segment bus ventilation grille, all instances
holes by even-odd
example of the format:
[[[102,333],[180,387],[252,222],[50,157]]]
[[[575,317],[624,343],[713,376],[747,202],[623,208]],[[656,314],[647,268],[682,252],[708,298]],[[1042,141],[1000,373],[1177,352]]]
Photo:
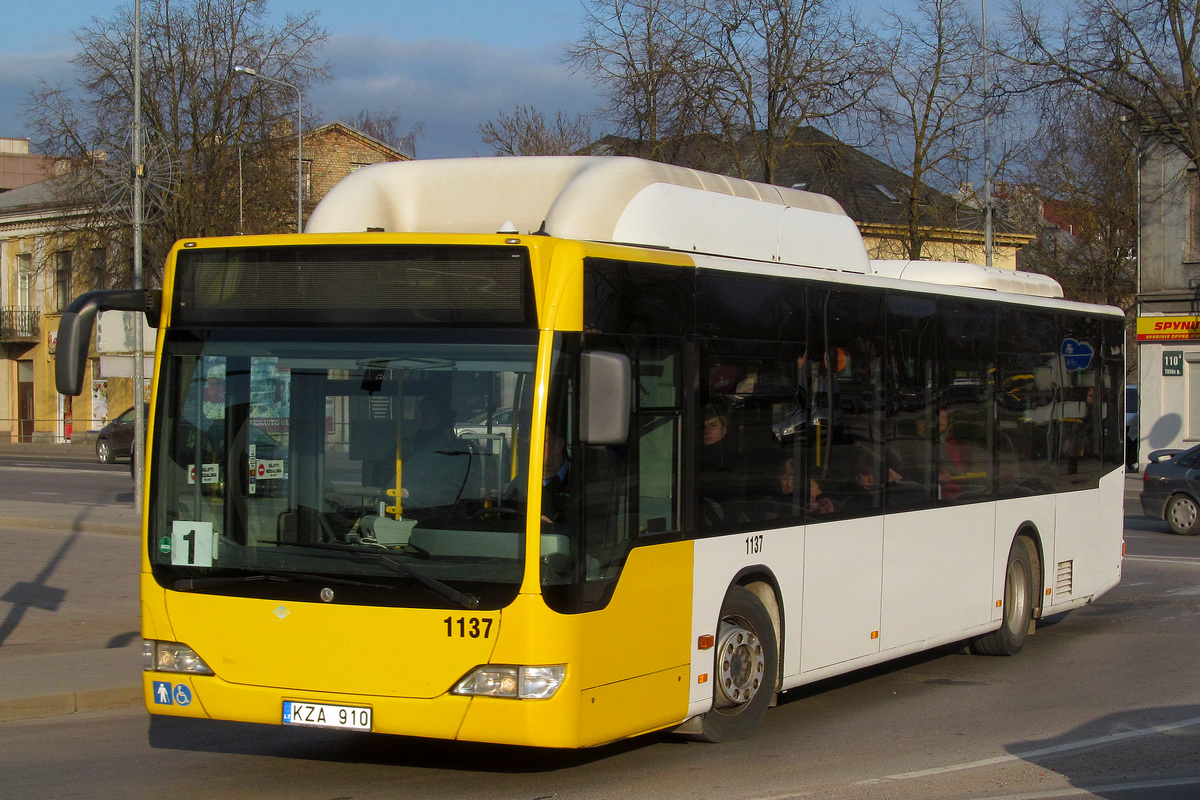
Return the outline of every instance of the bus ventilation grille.
[[[1055,589],[1056,596],[1063,595],[1069,595],[1073,593],[1073,561],[1058,562]]]

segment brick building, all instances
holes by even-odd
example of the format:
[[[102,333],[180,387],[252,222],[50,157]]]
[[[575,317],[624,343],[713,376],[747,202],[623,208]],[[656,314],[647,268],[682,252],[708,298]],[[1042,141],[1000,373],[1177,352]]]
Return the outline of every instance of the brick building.
[[[28,139],[0,137],[0,193],[21,187],[47,179],[53,175],[55,158],[39,155],[30,153],[30,144]]]

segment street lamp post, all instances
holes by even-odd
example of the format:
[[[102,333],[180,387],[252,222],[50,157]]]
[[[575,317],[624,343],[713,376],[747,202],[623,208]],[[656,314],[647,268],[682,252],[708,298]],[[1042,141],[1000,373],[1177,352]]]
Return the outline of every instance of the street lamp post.
[[[297,96],[297,233],[301,233],[303,228],[303,157],[302,134],[302,98],[300,89],[296,86],[285,81],[260,74],[255,68],[243,65],[237,65],[232,68],[234,72],[244,74],[254,78],[284,86],[296,92]]]

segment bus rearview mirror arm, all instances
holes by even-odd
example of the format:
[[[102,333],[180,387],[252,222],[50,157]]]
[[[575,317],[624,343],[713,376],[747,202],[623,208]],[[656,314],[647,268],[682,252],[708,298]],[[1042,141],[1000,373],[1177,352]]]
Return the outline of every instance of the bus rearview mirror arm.
[[[78,396],[82,391],[84,373],[92,331],[97,313],[109,310],[144,312],[151,327],[158,327],[162,294],[161,290],[103,290],[84,293],[75,299],[62,314],[59,325],[56,346],[55,373],[57,391],[63,395]]]
[[[631,365],[627,356],[613,352],[594,351],[582,353],[580,368],[581,381],[580,438],[585,445],[624,445],[628,439],[631,402]]]

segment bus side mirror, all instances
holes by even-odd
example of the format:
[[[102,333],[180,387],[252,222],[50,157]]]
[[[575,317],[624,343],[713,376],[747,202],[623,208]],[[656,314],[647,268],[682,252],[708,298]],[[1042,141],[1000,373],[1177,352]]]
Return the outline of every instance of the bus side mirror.
[[[75,299],[62,314],[59,325],[55,356],[55,374],[57,391],[62,395],[77,396],[82,392],[85,366],[96,314],[108,310],[137,311],[145,313],[151,325],[157,328],[161,305],[161,290],[104,290],[84,293]]]
[[[624,445],[628,439],[631,395],[631,366],[628,357],[617,353],[599,351],[585,352],[581,358],[580,438],[584,445]]]

